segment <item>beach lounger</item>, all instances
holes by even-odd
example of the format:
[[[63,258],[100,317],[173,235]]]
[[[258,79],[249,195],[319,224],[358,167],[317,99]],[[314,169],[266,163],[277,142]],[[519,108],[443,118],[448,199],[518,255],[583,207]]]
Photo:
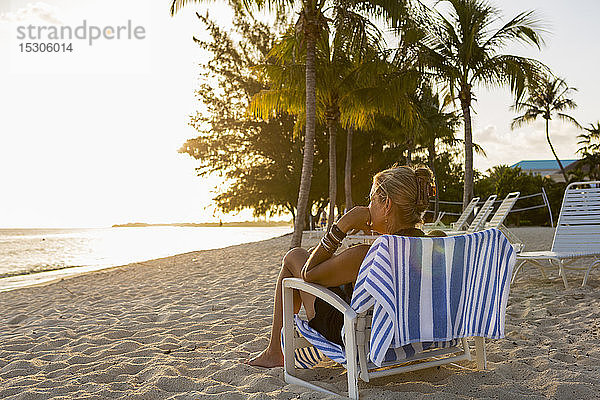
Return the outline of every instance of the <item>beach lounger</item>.
[[[517,252],[521,252],[524,246],[523,242],[508,229],[503,223],[514,206],[520,195],[520,192],[511,192],[506,196],[490,220],[485,225],[486,228],[496,228],[501,230],[508,238]]]
[[[519,197],[520,192],[510,192],[505,198],[490,220],[485,226],[488,228],[500,228]]]
[[[282,338],[284,354],[284,374],[286,382],[300,385],[329,394],[336,394],[297,376],[296,368],[313,366],[324,356],[343,365],[347,369],[348,398],[359,399],[358,379],[368,382],[374,378],[472,359],[467,338],[474,337],[478,369],[486,369],[485,338],[504,338],[504,319],[509,290],[510,278],[515,259],[515,253],[507,238],[497,228],[470,234],[451,237],[423,238],[382,235],[373,243],[360,268],[350,305],[328,289],[296,278],[283,279],[283,321]],[[311,293],[329,303],[344,315],[343,346],[330,342],[309,326],[307,322],[293,314],[293,289]],[[296,329],[302,336],[295,334]]]
[[[555,232],[553,243],[550,251],[525,252],[518,254],[517,259],[518,264],[511,281],[515,281],[518,273],[527,262],[535,265],[540,271],[542,275],[546,278],[545,269],[558,267],[559,273],[566,289],[568,286],[565,269],[586,270],[582,283],[582,287],[586,284],[591,270],[600,265],[600,180],[590,182],[577,182],[569,184],[566,188]],[[575,261],[591,258],[589,265],[572,265]]]
[[[466,229],[468,219],[471,214],[474,210],[480,199],[479,197],[474,197],[463,211],[457,220],[448,227],[439,221],[437,221],[442,219],[438,216],[438,220],[433,223],[429,224],[424,224],[424,229],[440,229],[442,230],[447,229],[451,229],[456,231],[460,231]]]
[[[442,228],[446,226],[441,222],[441,221],[446,212],[442,211],[443,212],[439,212],[437,217],[436,220],[430,223],[425,223],[424,226],[431,227],[438,227]]]
[[[494,203],[497,197],[496,195],[490,195],[488,198],[479,210],[473,220],[469,225],[465,231],[449,230],[443,230],[448,235],[456,235],[475,232],[483,230],[486,222],[493,209]]]

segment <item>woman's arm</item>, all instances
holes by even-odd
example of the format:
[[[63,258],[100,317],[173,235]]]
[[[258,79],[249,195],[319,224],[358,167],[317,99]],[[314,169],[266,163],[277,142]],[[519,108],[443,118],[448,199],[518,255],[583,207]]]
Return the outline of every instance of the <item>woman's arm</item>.
[[[312,252],[309,257],[302,270],[302,278],[306,281],[320,284],[327,287],[336,286],[355,281],[360,266],[370,246],[366,245],[355,246],[345,250],[335,257],[320,243]],[[370,225],[371,219],[368,207],[355,207],[342,216],[337,224],[338,228],[344,233],[354,230],[370,230]]]
[[[307,282],[316,283],[326,287],[332,287],[355,282],[360,266],[370,247],[369,245],[363,244],[350,247],[334,257],[329,256],[318,264],[310,265],[311,258],[309,258],[302,271],[302,277]],[[311,255],[319,255],[318,247]],[[317,261],[317,258],[312,259]]]

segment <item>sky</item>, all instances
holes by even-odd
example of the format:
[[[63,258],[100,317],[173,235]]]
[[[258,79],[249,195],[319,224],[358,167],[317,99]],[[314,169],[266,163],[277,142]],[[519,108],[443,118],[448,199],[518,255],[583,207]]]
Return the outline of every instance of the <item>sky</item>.
[[[199,65],[206,57],[192,40],[192,36],[202,37],[206,34],[193,12],[206,10],[207,5],[191,5],[172,18],[169,14],[170,0],[102,0],[47,0],[43,1],[3,0],[0,4],[0,106],[0,228],[53,227],[95,227],[135,221],[154,223],[246,220],[251,218],[250,212],[226,216],[216,212],[211,202],[219,177],[201,178],[195,174],[196,161],[176,151],[187,140],[197,134],[188,124],[189,116],[200,109],[193,90],[198,87]],[[595,74],[599,59],[596,38],[600,36],[596,17],[600,11],[600,2],[589,0],[564,1],[560,0],[503,0],[500,4],[507,17],[529,8],[537,9],[548,25],[547,46],[541,51],[515,47],[509,51],[539,59],[579,90],[574,97],[580,107],[571,114],[585,126],[600,119],[596,94],[600,92],[600,84]],[[493,165],[514,163],[524,159],[549,159],[553,156],[546,145],[543,121],[514,131],[510,131],[510,122],[514,115],[509,109],[511,98],[507,90],[477,88],[474,121],[474,140],[486,149],[487,159],[476,155],[475,168],[484,171]],[[121,39],[88,39],[73,39],[73,52],[22,54],[19,46],[29,41],[18,39],[18,26],[82,26],[84,20],[87,28],[112,29],[129,24],[143,28],[143,39],[127,39],[125,30]],[[560,158],[575,158],[577,130],[552,121],[551,136]],[[231,13],[216,1],[209,5],[210,13],[225,26],[230,25]]]

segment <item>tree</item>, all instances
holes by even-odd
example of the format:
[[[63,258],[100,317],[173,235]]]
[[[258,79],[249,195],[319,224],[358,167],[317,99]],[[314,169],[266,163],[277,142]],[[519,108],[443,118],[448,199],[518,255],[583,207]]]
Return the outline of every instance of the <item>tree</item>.
[[[546,138],[552,152],[560,168],[566,183],[568,178],[564,168],[550,140],[549,131],[549,122],[554,114],[563,121],[573,124],[578,128],[582,128],[575,119],[563,111],[575,109],[577,105],[569,96],[578,90],[568,86],[564,79],[551,76],[547,74],[534,81],[530,82],[528,90],[528,98],[524,101],[516,101],[514,106],[512,107],[515,111],[523,114],[513,119],[510,127],[514,129],[533,122],[540,116],[545,120]]]
[[[362,129],[372,126],[374,111],[368,99],[361,102],[357,92],[365,88],[369,88],[376,79],[372,74],[372,65],[380,63],[379,54],[380,31],[364,17],[342,8],[336,10],[334,19],[340,25],[331,37],[324,35],[317,41],[316,50],[317,80],[315,88],[316,92],[316,110],[317,122],[326,125],[329,139],[329,210],[328,229],[335,221],[335,208],[337,203],[337,132],[340,125],[347,129],[346,179],[345,179],[346,194],[352,189],[348,187],[351,170],[351,154],[352,136],[354,128]],[[272,83],[272,89],[262,91],[255,96],[251,104],[251,112],[261,118],[267,118],[274,112],[287,112],[302,116],[305,112],[302,95],[305,91],[300,74],[304,73],[300,67],[302,46],[294,32],[288,32],[270,53],[270,63],[262,67],[266,80]],[[365,65],[369,66],[368,73],[363,70]]]
[[[436,9],[432,10],[423,29],[426,33],[421,55],[423,64],[435,75],[438,80],[446,85],[452,99],[459,101],[463,116],[465,153],[463,207],[467,205],[473,196],[473,151],[471,110],[475,87],[482,85],[489,87],[500,87],[508,85],[517,99],[521,98],[527,83],[533,79],[544,66],[539,62],[528,58],[501,53],[506,46],[513,43],[522,43],[540,48],[543,43],[541,35],[542,29],[533,11],[522,12],[498,28],[494,27],[501,21],[500,11],[484,0],[446,0],[435,3],[440,6],[450,6],[446,14]]]
[[[259,23],[250,24],[237,12],[232,23],[235,33],[240,39],[234,40],[231,34],[223,30],[206,16],[196,15],[208,29],[211,40],[203,41],[193,38],[200,47],[210,54],[209,60],[203,66],[202,83],[195,93],[205,109],[190,117],[190,125],[200,133],[198,137],[187,140],[180,150],[199,161],[197,171],[200,176],[217,173],[223,177],[224,183],[214,199],[216,206],[224,212],[237,211],[246,208],[252,208],[255,216],[274,214],[287,211],[296,216],[296,193],[301,175],[303,136],[294,130],[296,119],[289,114],[281,113],[266,121],[253,121],[247,117],[247,107],[253,95],[265,88],[252,67],[263,62],[276,39],[273,28]],[[316,184],[310,194],[309,202],[322,202],[326,191],[326,171],[317,171]],[[317,160],[321,160],[324,154],[316,151]]]
[[[445,112],[445,105],[441,102],[438,93],[434,94],[429,86],[425,86],[420,97],[420,105],[423,116],[422,123],[420,128],[419,141],[427,151],[427,155],[428,165],[432,170],[436,187],[438,187],[438,182],[436,170],[437,146],[440,142],[448,146],[453,146],[458,142],[454,135],[459,123],[458,116],[453,112]],[[436,218],[439,212],[439,191],[436,190],[434,210],[434,218]]]
[[[594,124],[590,124],[590,128],[583,128],[589,133],[585,133],[578,136],[580,140],[578,143],[581,147],[576,151],[582,155],[581,166],[577,172],[579,171],[582,179],[586,174],[591,180],[600,179],[600,120]]]
[[[297,2],[293,0],[229,0],[229,4],[238,10],[243,7],[247,10],[253,5],[261,9],[265,8],[289,11],[291,9],[299,9],[298,16],[295,26],[296,30],[301,36],[306,49],[305,64],[305,134],[301,180],[298,192],[297,213],[294,225],[294,230],[291,241],[291,247],[301,246],[304,225],[309,197],[314,157],[314,150],[316,119],[316,77],[315,50],[317,41],[324,31],[328,31],[328,20],[325,15],[326,0],[300,0],[299,7],[295,7]],[[356,8],[368,14],[373,13],[386,18],[391,21],[392,26],[396,26],[405,13],[405,2],[396,0],[337,0],[345,9]],[[197,3],[203,0],[172,0],[171,7],[171,16],[190,2]]]
[[[580,153],[596,153],[600,152],[600,120],[594,124],[590,123],[590,128],[583,128],[589,133],[585,133],[578,136],[581,140],[577,143],[581,146],[578,151]]]
[[[309,197],[314,157],[315,135],[315,93],[314,89],[316,77],[315,70],[315,44],[322,29],[326,27],[327,23],[322,11],[325,4],[325,0],[303,0],[296,25],[297,31],[301,32],[306,43],[306,66],[305,70],[306,88],[306,113],[305,134],[301,180],[298,192],[297,213],[294,223],[294,230],[291,242],[291,247],[296,247],[301,245],[304,224]],[[242,3],[247,9],[253,4],[260,8],[269,7],[282,8],[293,5],[294,1],[266,0],[252,0],[240,2],[234,0],[229,3],[240,9]],[[173,15],[180,9],[190,2],[198,2],[202,0],[173,0],[171,4],[171,15]]]

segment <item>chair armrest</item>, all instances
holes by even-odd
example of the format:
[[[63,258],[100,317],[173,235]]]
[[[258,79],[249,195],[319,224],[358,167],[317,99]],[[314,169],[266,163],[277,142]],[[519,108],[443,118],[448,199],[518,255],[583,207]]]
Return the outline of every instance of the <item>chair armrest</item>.
[[[283,281],[283,291],[295,289],[311,294],[321,299],[334,307],[348,318],[355,319],[357,316],[356,312],[342,299],[336,294],[325,287],[317,284],[306,282],[299,278],[285,278]]]

